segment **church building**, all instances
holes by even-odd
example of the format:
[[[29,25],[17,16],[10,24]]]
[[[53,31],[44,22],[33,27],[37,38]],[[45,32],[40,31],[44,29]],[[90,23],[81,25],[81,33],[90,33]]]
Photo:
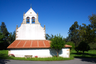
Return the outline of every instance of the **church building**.
[[[32,55],[32,57],[38,56],[39,57],[51,57],[56,55],[56,52],[50,48],[50,42],[52,41],[46,40],[45,25],[43,28],[41,25],[38,20],[38,13],[36,14],[34,10],[33,11],[32,6],[25,14],[24,12],[23,18],[23,22],[22,22],[20,27],[17,26],[16,29],[16,38],[14,42],[7,47],[7,48],[9,51],[8,50],[8,55],[13,54],[14,54],[15,57],[25,57],[27,55]],[[70,48],[68,48],[72,46],[66,45],[65,44],[65,48],[64,48],[60,51],[59,56],[65,57],[69,58],[67,57],[70,57]]]

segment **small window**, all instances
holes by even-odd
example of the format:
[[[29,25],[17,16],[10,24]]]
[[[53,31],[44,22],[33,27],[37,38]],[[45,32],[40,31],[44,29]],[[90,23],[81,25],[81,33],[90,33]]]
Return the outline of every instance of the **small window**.
[[[30,17],[27,17],[26,19],[26,23],[30,23]]]
[[[32,24],[36,23],[35,22],[35,17],[32,17]]]

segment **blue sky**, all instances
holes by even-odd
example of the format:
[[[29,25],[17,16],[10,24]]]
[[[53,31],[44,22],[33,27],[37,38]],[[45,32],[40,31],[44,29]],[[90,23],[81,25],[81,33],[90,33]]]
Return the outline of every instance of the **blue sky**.
[[[94,14],[96,14],[96,0],[0,0],[0,25],[1,23],[1,22],[5,22],[6,25],[9,32],[13,32],[16,28],[16,25],[20,26],[23,20],[23,15],[24,11],[26,13],[30,8],[31,3],[32,5],[32,9],[37,13],[38,11],[39,17],[39,22],[40,22],[42,27],[44,27],[45,24],[46,27],[46,33],[50,35],[52,34],[54,35],[61,34],[65,39],[68,35],[68,33],[69,29],[74,22],[77,21],[78,21],[78,24],[81,25],[83,23],[88,24],[86,25],[90,24],[89,19],[88,21],[88,16]]]

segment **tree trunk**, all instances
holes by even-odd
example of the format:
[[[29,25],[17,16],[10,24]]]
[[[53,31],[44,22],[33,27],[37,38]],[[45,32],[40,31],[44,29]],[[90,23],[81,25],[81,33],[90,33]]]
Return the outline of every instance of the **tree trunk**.
[[[57,55],[58,58],[58,51],[56,51]]]
[[[84,55],[84,50],[83,53]]]

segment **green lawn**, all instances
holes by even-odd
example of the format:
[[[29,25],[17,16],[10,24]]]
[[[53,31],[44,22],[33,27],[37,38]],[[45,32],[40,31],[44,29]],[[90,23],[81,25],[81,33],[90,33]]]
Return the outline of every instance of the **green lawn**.
[[[9,58],[8,55],[8,50],[0,50],[0,59],[8,59]]]
[[[24,58],[20,58],[16,57],[18,58],[13,57],[12,59],[15,60],[26,60],[30,61],[28,60],[33,61],[59,61],[66,60],[70,60],[75,59],[73,57],[69,58],[58,57],[54,57],[42,58],[26,58],[28,59]]]
[[[82,52],[76,53],[76,51],[75,50],[71,50],[71,55],[75,57],[79,57],[88,58],[96,58],[96,50],[90,50],[87,52],[86,50],[84,54]]]
[[[91,50],[87,52],[83,53],[85,54],[81,53],[76,53],[76,51],[75,50],[71,50],[70,58],[57,57],[53,57],[43,58],[26,58],[28,59],[24,58],[14,57],[9,57],[8,54],[8,50],[0,50],[0,59],[7,59],[20,60],[25,60],[38,61],[58,61],[67,60],[71,60],[75,58],[73,57],[81,57],[92,58],[96,58],[96,50]]]

